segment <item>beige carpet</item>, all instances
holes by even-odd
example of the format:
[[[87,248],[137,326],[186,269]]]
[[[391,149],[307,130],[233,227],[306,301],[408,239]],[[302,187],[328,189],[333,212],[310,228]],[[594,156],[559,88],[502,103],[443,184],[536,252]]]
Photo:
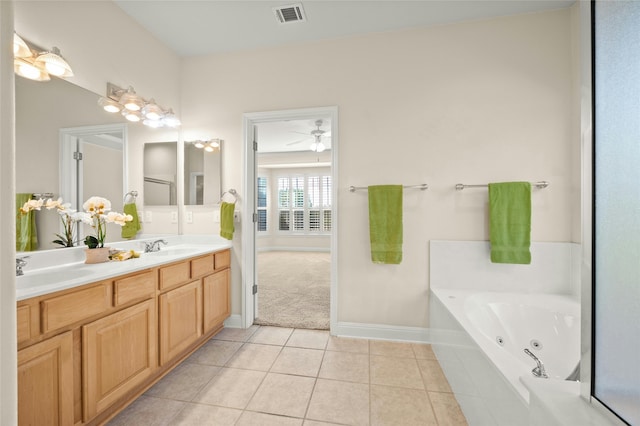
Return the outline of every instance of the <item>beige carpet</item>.
[[[320,252],[307,252],[273,251],[257,253],[258,289],[258,309],[255,324],[312,329],[329,329],[330,295],[330,253]]]

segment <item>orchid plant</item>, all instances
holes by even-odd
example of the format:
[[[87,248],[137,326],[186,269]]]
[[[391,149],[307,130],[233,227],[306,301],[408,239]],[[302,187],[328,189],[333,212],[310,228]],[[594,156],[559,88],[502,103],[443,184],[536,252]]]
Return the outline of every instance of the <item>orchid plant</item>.
[[[30,211],[35,210],[40,211],[43,206],[49,210],[56,209],[60,216],[63,227],[63,234],[54,234],[59,238],[51,242],[64,247],[73,247],[75,243],[75,224],[82,219],[75,210],[70,209],[70,203],[62,203],[62,197],[55,200],[50,198],[45,201],[44,199],[33,199],[26,202],[20,209],[22,214],[26,214]]]
[[[94,229],[95,235],[90,235],[85,238],[84,243],[90,249],[99,248],[103,248],[107,229],[107,223],[116,223],[117,225],[124,226],[126,222],[133,220],[133,217],[130,215],[111,211],[111,204],[109,200],[101,197],[93,196],[88,199],[83,205],[84,212],[78,214],[83,222],[89,225]]]

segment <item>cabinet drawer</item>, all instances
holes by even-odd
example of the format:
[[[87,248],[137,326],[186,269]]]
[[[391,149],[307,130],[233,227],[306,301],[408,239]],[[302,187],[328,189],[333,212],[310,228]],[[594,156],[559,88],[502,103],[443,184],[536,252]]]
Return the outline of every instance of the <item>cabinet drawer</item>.
[[[231,260],[230,251],[230,250],[227,250],[215,253],[215,270],[218,270],[230,267]]]
[[[188,261],[160,268],[159,290],[164,290],[189,281],[190,279],[190,262]]]
[[[143,273],[142,273],[120,279],[114,280],[114,305],[119,306],[135,300],[142,300],[153,297],[155,293],[156,277],[157,275],[155,271],[148,271]]]
[[[214,254],[210,254],[205,256],[194,259],[191,262],[191,277],[194,278],[214,272]]]
[[[70,325],[82,320],[104,312],[111,308],[112,294],[112,287],[110,281],[105,281],[93,286],[48,299],[41,302],[42,318],[42,332],[45,333]]]

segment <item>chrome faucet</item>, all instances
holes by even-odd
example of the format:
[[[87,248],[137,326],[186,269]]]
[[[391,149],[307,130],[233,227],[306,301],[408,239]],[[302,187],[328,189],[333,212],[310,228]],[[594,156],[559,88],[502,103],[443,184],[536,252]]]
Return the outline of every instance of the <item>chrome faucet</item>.
[[[548,378],[549,377],[546,372],[543,364],[529,349],[525,348],[524,350],[525,354],[526,354],[532,358],[537,364],[537,366],[532,369],[532,374],[536,377],[544,378]]]
[[[160,250],[160,243],[162,243],[166,245],[169,243],[163,239],[162,239],[151,242],[145,242],[145,247],[144,251],[145,253],[156,252]]]
[[[25,256],[21,257],[16,257],[16,276],[22,276],[24,273],[22,269],[25,265],[26,267],[27,262],[25,259],[29,258],[29,256]]]

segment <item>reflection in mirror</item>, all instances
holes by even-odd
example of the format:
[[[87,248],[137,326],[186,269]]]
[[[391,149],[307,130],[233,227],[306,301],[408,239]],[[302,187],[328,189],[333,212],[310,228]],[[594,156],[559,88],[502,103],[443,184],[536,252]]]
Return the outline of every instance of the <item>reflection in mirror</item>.
[[[215,204],[219,203],[221,192],[221,146],[214,150],[207,150],[197,147],[196,143],[185,142],[184,151],[184,205],[202,205]]]
[[[177,205],[177,142],[144,143],[144,206],[170,206]]]
[[[91,194],[112,197],[113,210],[122,209],[122,191],[126,183],[123,172],[125,143],[123,130],[113,133],[105,132],[103,128],[123,123],[122,117],[115,117],[104,113],[97,105],[97,95],[63,80],[54,78],[47,82],[37,82],[17,77],[15,81],[16,97],[16,194],[52,193],[54,199],[64,196],[63,202],[75,202],[74,209],[81,208],[85,193],[96,192]],[[35,213],[35,229],[26,230],[35,234],[38,242],[36,249],[50,249],[60,247],[52,242],[61,231],[59,214],[43,209]],[[84,152],[84,160],[61,159],[61,143],[64,139]],[[97,131],[64,136],[62,129],[75,130],[92,126]],[[68,179],[76,198],[66,194],[60,184]],[[119,239],[120,231],[116,229],[107,233],[108,239]],[[72,173],[60,173],[60,167],[66,160],[73,168],[64,167],[63,171]],[[71,155],[79,149],[71,149],[67,153]],[[100,192],[107,190],[110,195]]]

